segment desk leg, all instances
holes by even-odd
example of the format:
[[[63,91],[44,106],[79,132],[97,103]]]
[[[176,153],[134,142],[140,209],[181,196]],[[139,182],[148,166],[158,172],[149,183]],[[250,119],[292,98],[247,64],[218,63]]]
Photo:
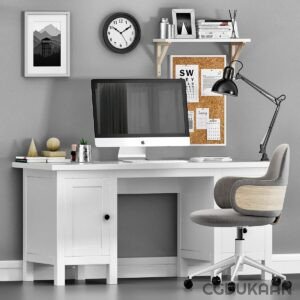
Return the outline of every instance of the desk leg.
[[[29,262],[28,262],[24,260],[23,263],[23,281],[33,281],[34,279],[34,267],[33,263]]]
[[[107,265],[107,272],[106,283],[109,284],[117,284],[118,280],[117,273],[117,264],[118,263],[114,262]]]
[[[61,263],[56,263],[54,266],[54,285],[59,286],[64,286],[65,284],[65,265]]]
[[[187,259],[179,257],[177,259],[177,276],[180,277],[184,277],[188,276],[188,268]]]
[[[64,247],[65,243],[64,236],[65,223],[64,225],[65,214],[64,216],[66,210],[67,212],[66,201],[64,198],[64,181],[61,174],[58,173],[56,180],[56,188],[57,192],[56,201],[56,250],[54,264],[54,285],[59,286],[65,286],[65,263],[64,259],[65,255]]]
[[[34,266],[32,262],[28,262],[27,259],[27,231],[28,233],[27,224],[27,174],[27,170],[23,168],[23,268],[22,272],[23,277],[23,281],[33,281],[34,279]]]

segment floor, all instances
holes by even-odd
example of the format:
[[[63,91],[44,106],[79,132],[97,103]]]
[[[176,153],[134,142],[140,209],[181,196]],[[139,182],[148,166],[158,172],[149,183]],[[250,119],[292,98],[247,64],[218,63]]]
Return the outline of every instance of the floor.
[[[282,291],[271,291],[269,282],[263,285],[259,285],[260,281],[256,278],[244,279],[240,282],[239,290],[230,295],[226,295],[222,286],[221,286],[214,292],[207,278],[203,278],[194,280],[194,286],[192,290],[185,290],[183,287],[183,279],[178,278],[132,279],[127,279],[119,280],[119,285],[107,285],[102,281],[94,281],[86,283],[85,281],[72,282],[64,287],[54,287],[52,282],[23,283],[21,282],[0,282],[0,300],[95,300],[103,299],[108,300],[143,300],[162,299],[173,300],[208,299],[212,300],[217,299],[271,299],[300,299],[300,275],[288,277],[293,283],[293,287],[290,293],[286,292],[282,295]],[[258,293],[260,288],[261,294]]]

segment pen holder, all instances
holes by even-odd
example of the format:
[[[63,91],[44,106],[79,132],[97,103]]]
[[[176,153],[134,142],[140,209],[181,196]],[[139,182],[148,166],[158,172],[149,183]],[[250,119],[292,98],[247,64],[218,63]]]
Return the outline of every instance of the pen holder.
[[[86,163],[91,162],[91,145],[79,145],[78,152],[78,162],[81,163]]]

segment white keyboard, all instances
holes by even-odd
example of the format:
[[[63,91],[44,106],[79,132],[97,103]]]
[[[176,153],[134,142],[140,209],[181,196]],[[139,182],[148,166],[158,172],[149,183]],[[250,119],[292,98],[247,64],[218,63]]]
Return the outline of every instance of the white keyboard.
[[[231,162],[232,160],[232,158],[230,157],[191,157],[189,161],[192,162]]]
[[[186,163],[189,161],[187,160],[122,160],[122,162],[127,163]]]

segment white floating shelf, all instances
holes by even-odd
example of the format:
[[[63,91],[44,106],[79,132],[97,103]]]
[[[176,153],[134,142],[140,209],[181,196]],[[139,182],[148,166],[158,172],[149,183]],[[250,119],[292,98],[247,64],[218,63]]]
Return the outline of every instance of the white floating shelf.
[[[156,43],[250,43],[252,39],[248,38],[231,38],[229,39],[153,39],[153,42]]]
[[[161,78],[161,66],[169,48],[173,43],[225,43],[229,45],[230,57],[231,61],[238,59],[240,55],[242,49],[246,44],[251,42],[251,38],[232,38],[228,39],[153,39],[153,43],[155,44],[156,58],[156,76]]]

